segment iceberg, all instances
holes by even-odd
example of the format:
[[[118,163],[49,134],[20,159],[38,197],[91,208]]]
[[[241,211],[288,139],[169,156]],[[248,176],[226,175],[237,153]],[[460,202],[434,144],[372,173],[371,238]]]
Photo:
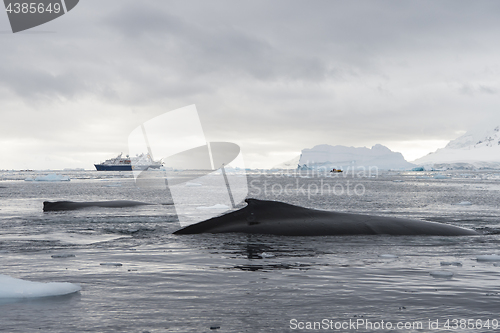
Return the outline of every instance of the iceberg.
[[[311,149],[303,149],[298,164],[303,167],[311,168],[315,169],[322,168],[330,169],[334,167],[342,169],[345,168],[376,167],[379,169],[408,169],[416,166],[406,161],[401,153],[392,151],[388,148],[379,144],[374,145],[371,149],[364,147],[348,147],[339,145],[334,146],[323,144],[315,146]]]
[[[81,287],[76,284],[65,282],[51,282],[47,283],[27,281],[0,274],[0,299],[7,298],[30,298],[54,296],[59,296],[74,293],[80,291]]]

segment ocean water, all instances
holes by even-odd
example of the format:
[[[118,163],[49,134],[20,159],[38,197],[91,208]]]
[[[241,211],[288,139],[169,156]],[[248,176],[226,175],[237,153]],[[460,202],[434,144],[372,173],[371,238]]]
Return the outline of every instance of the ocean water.
[[[463,172],[382,172],[361,176],[355,174],[315,175],[248,174],[249,197],[282,201],[310,208],[412,218],[441,222],[478,230],[479,236],[447,237],[412,236],[290,237],[232,234],[171,235],[180,227],[168,193],[160,189],[143,189],[136,187],[130,172],[64,171],[57,173],[71,178],[70,182],[36,182],[23,180],[37,175],[32,172],[0,172],[0,274],[31,281],[76,283],[82,287],[80,292],[58,297],[0,299],[0,331],[5,332],[430,332],[495,332],[500,325],[500,266],[500,262],[476,260],[478,256],[500,254],[500,174],[492,171]],[[155,204],[129,208],[91,208],[62,212],[42,212],[42,202],[48,200],[96,201],[101,200],[137,200]]]

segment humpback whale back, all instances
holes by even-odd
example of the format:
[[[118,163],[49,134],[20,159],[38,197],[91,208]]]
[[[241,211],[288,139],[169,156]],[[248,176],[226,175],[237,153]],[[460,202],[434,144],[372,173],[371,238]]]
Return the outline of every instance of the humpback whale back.
[[[123,207],[130,207],[142,205],[150,205],[149,203],[139,202],[140,201],[120,200],[113,201],[108,201],[86,202],[62,201],[57,201],[53,202],[47,201],[43,202],[43,211],[56,211],[75,210],[83,208],[92,207],[120,208]]]
[[[335,212],[310,209],[276,201],[268,201],[253,199],[245,199],[248,205],[242,209],[203,221],[178,230],[173,234],[224,233],[235,232],[257,234],[267,234],[293,236],[353,235],[377,235],[381,234],[394,235],[439,235],[444,236],[477,235],[475,231],[441,223],[399,218]]]

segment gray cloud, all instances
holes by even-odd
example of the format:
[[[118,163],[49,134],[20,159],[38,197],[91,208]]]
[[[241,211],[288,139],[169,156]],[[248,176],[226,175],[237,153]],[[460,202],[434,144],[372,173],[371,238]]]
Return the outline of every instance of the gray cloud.
[[[0,52],[0,141],[40,142],[39,151],[52,155],[66,155],[73,149],[79,152],[83,167],[90,167],[89,156],[126,149],[127,134],[140,123],[169,110],[195,103],[198,107],[206,135],[211,139],[239,142],[264,163],[273,152],[285,151],[292,152],[321,143],[368,146],[379,142],[453,139],[455,134],[481,119],[497,113],[498,77],[500,73],[498,37],[500,2],[442,1],[405,2],[385,1],[317,1],[313,3],[298,1],[157,1],[141,2],[126,0],[104,2],[87,0],[62,17],[32,31],[55,31],[49,34],[0,34],[4,46]],[[0,24],[5,27],[7,18],[0,15]]]

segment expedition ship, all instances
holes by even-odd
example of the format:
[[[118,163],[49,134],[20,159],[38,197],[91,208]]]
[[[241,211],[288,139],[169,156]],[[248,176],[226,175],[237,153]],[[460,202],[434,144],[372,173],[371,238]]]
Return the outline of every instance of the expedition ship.
[[[145,170],[152,168],[159,169],[162,165],[162,161],[155,161],[151,158],[150,154],[142,154],[135,157],[130,158],[128,154],[124,159],[121,152],[117,157],[109,159],[99,164],[94,164],[97,171],[131,171],[135,169]]]

